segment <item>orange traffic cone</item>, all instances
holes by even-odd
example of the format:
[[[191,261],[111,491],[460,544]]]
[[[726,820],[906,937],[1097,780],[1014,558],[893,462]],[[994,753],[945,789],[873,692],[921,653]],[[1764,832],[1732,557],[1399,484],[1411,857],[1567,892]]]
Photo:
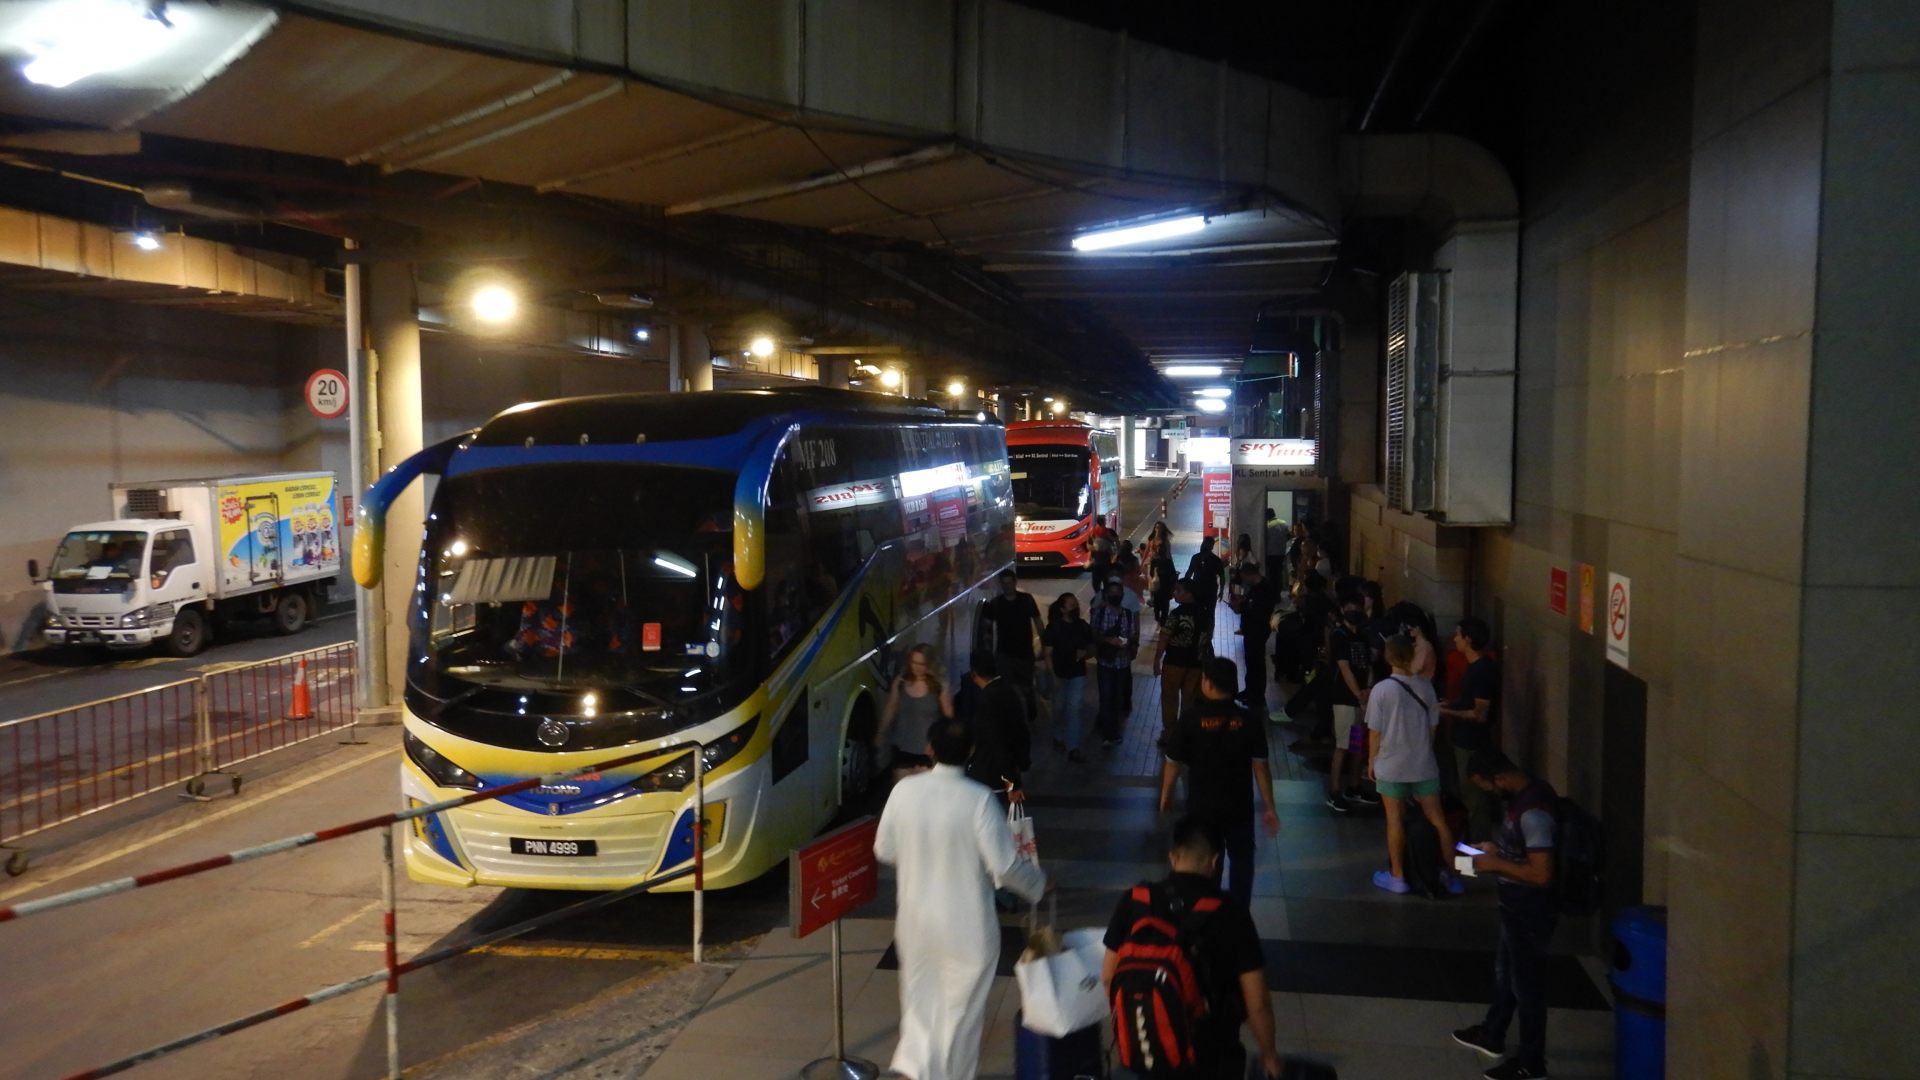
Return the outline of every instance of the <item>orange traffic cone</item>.
[[[291,721],[310,720],[314,718],[307,673],[307,664],[303,657],[298,663],[297,671],[292,693],[292,700],[286,719]]]

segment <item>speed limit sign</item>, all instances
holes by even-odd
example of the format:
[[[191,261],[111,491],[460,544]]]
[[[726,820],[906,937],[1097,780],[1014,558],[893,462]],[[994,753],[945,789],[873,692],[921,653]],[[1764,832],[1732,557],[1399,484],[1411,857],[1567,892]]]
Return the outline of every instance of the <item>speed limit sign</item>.
[[[321,369],[310,375],[305,387],[305,401],[311,412],[321,419],[334,419],[344,415],[348,406],[347,378],[339,371],[332,369]]]

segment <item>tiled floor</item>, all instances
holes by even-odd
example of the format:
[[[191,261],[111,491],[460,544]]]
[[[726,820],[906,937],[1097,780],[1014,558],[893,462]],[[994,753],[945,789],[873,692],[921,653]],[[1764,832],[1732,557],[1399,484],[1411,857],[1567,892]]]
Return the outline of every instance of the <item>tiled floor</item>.
[[[1439,902],[1388,895],[1370,886],[1369,874],[1384,863],[1383,826],[1377,812],[1336,819],[1320,805],[1321,767],[1284,749],[1296,733],[1276,724],[1269,737],[1283,832],[1259,846],[1253,912],[1266,951],[1281,1052],[1330,1062],[1344,1080],[1447,1080],[1479,1076],[1483,1061],[1448,1041],[1449,1030],[1478,1020],[1490,989],[1497,926],[1490,886],[1478,881],[1466,897]],[[1029,804],[1043,864],[1059,886],[1059,921],[1066,926],[1104,925],[1123,888],[1164,874],[1163,823],[1154,808],[1158,770],[1158,688],[1144,659],[1151,654],[1151,619],[1123,744],[1080,765],[1051,752],[1051,722],[1040,723]],[[826,932],[798,942],[777,931],[768,936],[647,1074],[650,1080],[792,1077],[805,1062],[831,1052],[833,1040]],[[1612,1021],[1596,962],[1573,954],[1586,929],[1562,926],[1551,972],[1550,1060],[1555,1077],[1610,1077]],[[898,1013],[898,986],[890,955],[891,899],[884,896],[867,918],[846,922],[845,998],[848,1052],[885,1065],[891,1055]],[[1013,1024],[1019,1001],[1010,973],[1022,920],[1012,917],[983,1045],[982,1077],[1013,1075]],[[1222,607],[1216,634],[1216,651],[1239,658],[1233,615]],[[1198,519],[1195,495],[1176,502],[1174,521]],[[1195,536],[1176,535],[1182,552],[1193,549]]]

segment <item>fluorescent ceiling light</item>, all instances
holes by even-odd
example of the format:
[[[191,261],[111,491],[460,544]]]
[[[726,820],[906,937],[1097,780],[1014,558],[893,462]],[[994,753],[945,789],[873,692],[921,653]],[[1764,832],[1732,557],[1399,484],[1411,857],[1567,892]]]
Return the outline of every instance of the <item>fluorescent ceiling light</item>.
[[[689,578],[697,576],[695,569],[681,560],[663,556],[656,556],[653,561],[655,565],[661,568]]]
[[[1206,226],[1206,218],[1198,214],[1141,225],[1097,231],[1074,237],[1072,245],[1075,250],[1084,252],[1102,250],[1120,246],[1144,243],[1198,232]]]
[[[136,247],[144,251],[157,251],[162,246],[160,240],[153,233],[146,231],[134,233],[133,242]]]
[[[15,40],[33,58],[21,68],[27,81],[52,88],[63,88],[89,76],[130,67],[165,50],[174,40],[171,24],[179,19],[180,13],[126,0],[61,0],[44,10]]]
[[[1215,398],[1203,398],[1196,401],[1195,405],[1199,411],[1209,413],[1221,413],[1227,410],[1227,403],[1223,400]]]
[[[1232,390],[1225,387],[1212,387],[1194,391],[1196,396],[1205,399],[1224,399],[1232,396]]]
[[[1223,366],[1217,365],[1173,365],[1162,369],[1162,374],[1172,378],[1192,377],[1217,378],[1223,373]]]

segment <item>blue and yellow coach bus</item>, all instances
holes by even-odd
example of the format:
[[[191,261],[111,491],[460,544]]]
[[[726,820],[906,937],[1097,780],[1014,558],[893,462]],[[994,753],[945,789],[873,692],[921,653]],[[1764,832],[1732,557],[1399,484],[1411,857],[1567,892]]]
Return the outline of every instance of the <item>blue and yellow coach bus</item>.
[[[957,670],[974,639],[977,602],[1013,556],[1013,512],[1002,428],[887,397],[826,390],[617,395],[524,404],[407,460],[366,494],[356,531],[355,576],[364,587],[378,585],[385,508],[420,474],[437,475],[408,623],[402,790],[412,805],[660,747],[659,758],[418,820],[404,847],[409,875],[430,884],[616,889],[683,867],[692,859],[693,754],[679,749],[697,741],[705,771],[707,884],[741,884],[771,869],[863,793],[872,768],[869,746],[886,686],[912,643],[931,641]]]

